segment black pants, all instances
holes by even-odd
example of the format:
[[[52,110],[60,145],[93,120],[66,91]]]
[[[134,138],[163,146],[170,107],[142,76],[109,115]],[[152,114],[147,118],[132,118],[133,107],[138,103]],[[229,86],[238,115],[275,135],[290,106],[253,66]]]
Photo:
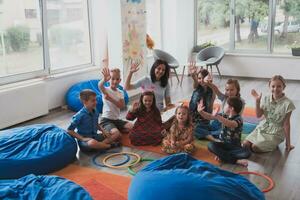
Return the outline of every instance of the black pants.
[[[234,145],[229,143],[217,142],[210,142],[208,145],[208,149],[217,156],[218,156],[221,161],[228,163],[234,164],[240,159],[246,159],[250,157],[251,156],[251,152],[249,149],[241,147],[242,146]]]

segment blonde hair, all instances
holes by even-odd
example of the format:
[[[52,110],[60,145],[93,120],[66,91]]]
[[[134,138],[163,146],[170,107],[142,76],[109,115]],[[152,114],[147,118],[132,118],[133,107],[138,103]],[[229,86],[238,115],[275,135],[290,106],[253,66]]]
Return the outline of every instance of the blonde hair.
[[[277,80],[281,81],[283,85],[283,88],[287,87],[286,86],[286,82],[284,78],[280,75],[274,75],[269,81],[269,87],[271,83],[271,82]]]
[[[112,68],[111,70],[110,68],[110,73],[115,73],[120,77],[121,76],[121,72],[119,68]]]
[[[185,127],[189,127],[193,126],[192,121],[191,114],[190,116],[189,108],[186,106],[182,104],[183,105],[179,105],[176,109],[175,112],[175,116],[180,108],[181,109],[186,110],[187,114],[187,120],[185,124]],[[174,125],[178,126],[178,121],[176,117],[175,118],[173,122],[173,126]]]

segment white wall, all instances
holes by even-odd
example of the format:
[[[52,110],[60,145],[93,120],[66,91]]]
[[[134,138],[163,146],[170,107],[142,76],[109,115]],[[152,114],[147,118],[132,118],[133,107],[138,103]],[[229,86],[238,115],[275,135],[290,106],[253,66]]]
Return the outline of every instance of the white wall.
[[[186,64],[189,58],[191,50],[194,44],[194,0],[162,0],[162,26],[161,24],[162,30],[162,49],[174,56],[178,60],[181,65]],[[177,71],[181,74],[182,70],[181,66]]]

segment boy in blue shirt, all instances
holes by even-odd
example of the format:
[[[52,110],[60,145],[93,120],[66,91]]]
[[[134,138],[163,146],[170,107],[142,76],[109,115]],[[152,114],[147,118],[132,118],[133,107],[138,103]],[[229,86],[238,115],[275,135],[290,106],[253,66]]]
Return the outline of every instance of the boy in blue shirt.
[[[77,139],[80,150],[85,151],[90,151],[103,149],[107,149],[113,146],[115,146],[110,138],[108,134],[97,134],[97,130],[102,130],[98,123],[99,113],[96,108],[97,101],[96,100],[96,93],[91,90],[87,90],[80,91],[80,99],[84,106],[81,110],[76,113],[72,118],[71,123],[68,128],[68,133],[72,136]],[[77,129],[77,132],[74,131]]]

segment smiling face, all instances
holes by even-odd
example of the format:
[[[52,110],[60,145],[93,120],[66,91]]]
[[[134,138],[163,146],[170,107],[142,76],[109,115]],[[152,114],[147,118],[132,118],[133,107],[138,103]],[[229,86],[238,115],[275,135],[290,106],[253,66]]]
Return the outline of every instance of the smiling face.
[[[282,81],[277,79],[274,80],[272,80],[269,85],[269,86],[271,90],[272,95],[274,99],[278,99],[278,98],[282,97],[284,88],[284,85]]]
[[[166,66],[163,64],[161,64],[156,67],[154,73],[155,71],[155,76],[156,80],[160,80],[163,75],[164,75],[166,70]]]
[[[225,89],[225,95],[229,97],[236,96],[237,96],[238,92],[238,91],[234,84],[226,84]]]
[[[198,77],[197,78],[198,84],[203,85],[205,85],[205,80],[204,82],[205,77],[202,77],[204,76],[200,73],[198,73]]]
[[[147,110],[150,110],[152,106],[153,102],[153,96],[151,95],[144,95],[142,100],[143,104]]]
[[[178,108],[177,112],[176,113],[176,118],[179,124],[185,124],[188,118],[188,110],[183,108]]]
[[[121,81],[120,74],[116,72],[112,72],[111,71],[110,76],[111,74],[110,85],[112,89],[116,89]]]

